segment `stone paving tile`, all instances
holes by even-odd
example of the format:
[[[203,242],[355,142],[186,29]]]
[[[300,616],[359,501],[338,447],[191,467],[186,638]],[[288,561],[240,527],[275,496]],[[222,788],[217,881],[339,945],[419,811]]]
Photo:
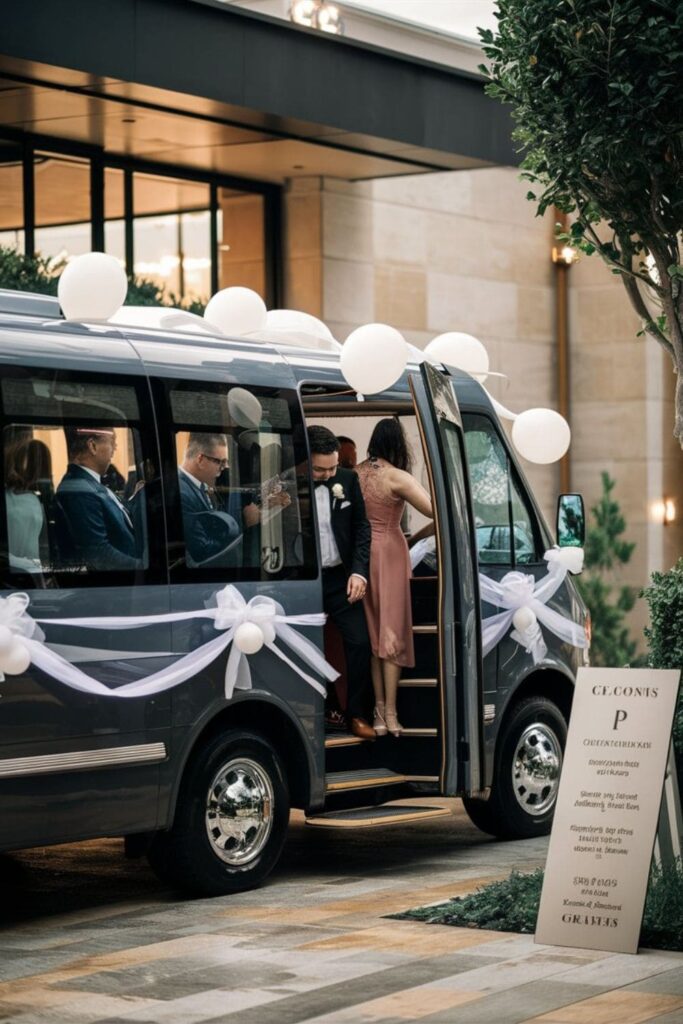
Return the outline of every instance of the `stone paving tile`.
[[[683,954],[643,950],[638,955],[624,954],[614,954],[601,961],[572,969],[566,974],[558,971],[556,980],[582,984],[597,984],[611,988],[620,988],[649,977],[680,968],[683,972]]]
[[[466,1014],[454,1018],[448,1011],[435,1013],[423,1019],[424,1024],[504,1024],[528,1024],[532,1017],[536,1016],[598,994],[594,986],[581,986],[558,982],[551,979],[544,979],[542,983],[532,983],[518,988],[511,992],[503,990],[472,1003],[467,1006]],[[584,1016],[579,1024],[597,1024],[590,1016]]]
[[[525,1024],[584,1024],[589,1021],[593,1024],[642,1024],[665,1012],[669,1013],[683,1009],[683,996],[655,995],[622,990],[609,992],[569,1005],[529,1019]]]
[[[674,995],[683,995],[683,962],[679,962],[677,967],[673,969],[648,978],[628,986],[628,991],[639,991],[653,993],[662,993]]]

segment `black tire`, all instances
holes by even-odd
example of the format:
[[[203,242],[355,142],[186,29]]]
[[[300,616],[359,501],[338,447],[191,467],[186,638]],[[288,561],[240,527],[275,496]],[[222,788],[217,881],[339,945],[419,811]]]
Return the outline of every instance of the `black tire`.
[[[567,732],[567,724],[559,708],[550,700],[541,696],[525,698],[513,707],[500,732],[496,751],[493,783],[489,801],[464,798],[465,808],[472,822],[483,831],[502,839],[521,839],[548,834],[552,823]]]
[[[261,884],[277,863],[284,843],[289,817],[289,796],[285,773],[277,753],[266,739],[252,733],[234,730],[212,738],[191,757],[182,781],[172,828],[155,836],[148,855],[151,866],[165,882],[196,895],[215,896],[245,891]]]

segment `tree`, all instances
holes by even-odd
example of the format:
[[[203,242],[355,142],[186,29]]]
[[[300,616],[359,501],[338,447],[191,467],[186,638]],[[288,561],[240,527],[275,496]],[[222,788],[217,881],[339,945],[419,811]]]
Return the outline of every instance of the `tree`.
[[[619,587],[616,598],[612,600],[613,584],[608,582],[618,568],[630,560],[635,544],[621,539],[627,527],[619,505],[611,495],[616,483],[607,472],[602,472],[602,493],[599,501],[591,510],[593,521],[588,529],[585,547],[586,575],[578,579],[580,591],[590,610],[593,626],[593,638],[591,646],[591,662],[598,667],[621,667],[633,663],[637,644],[631,640],[623,621],[625,616],[635,605],[636,589],[626,586]]]
[[[573,217],[569,232],[559,236],[589,255],[596,251],[621,279],[645,332],[657,340],[671,358],[677,378],[674,434],[683,447],[683,270],[679,235],[683,226],[683,4],[678,0],[498,0],[499,34],[479,29],[489,66],[480,68],[489,79],[488,93],[511,104],[516,125],[513,136],[524,152],[523,177],[540,188],[526,193],[541,215],[551,206]]]

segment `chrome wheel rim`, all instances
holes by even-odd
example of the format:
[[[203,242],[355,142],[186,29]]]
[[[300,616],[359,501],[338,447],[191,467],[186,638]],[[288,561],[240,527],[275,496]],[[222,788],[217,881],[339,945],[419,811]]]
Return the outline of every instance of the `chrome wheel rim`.
[[[557,736],[551,727],[544,723],[536,722],[525,729],[518,742],[512,767],[512,785],[516,800],[525,813],[535,816],[543,815],[552,808],[556,799],[562,763],[562,749]]]
[[[271,833],[273,821],[274,793],[270,778],[261,765],[249,758],[238,758],[225,763],[216,774],[208,790],[205,817],[206,830],[213,852],[225,863],[235,867],[241,867],[253,860],[261,853]]]

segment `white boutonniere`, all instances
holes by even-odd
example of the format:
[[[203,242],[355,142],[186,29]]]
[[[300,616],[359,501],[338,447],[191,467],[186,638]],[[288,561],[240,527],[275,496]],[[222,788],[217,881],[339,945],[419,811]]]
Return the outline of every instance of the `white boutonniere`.
[[[332,486],[331,492],[333,497],[335,501],[341,501],[345,500],[346,496],[342,484],[337,483]]]

